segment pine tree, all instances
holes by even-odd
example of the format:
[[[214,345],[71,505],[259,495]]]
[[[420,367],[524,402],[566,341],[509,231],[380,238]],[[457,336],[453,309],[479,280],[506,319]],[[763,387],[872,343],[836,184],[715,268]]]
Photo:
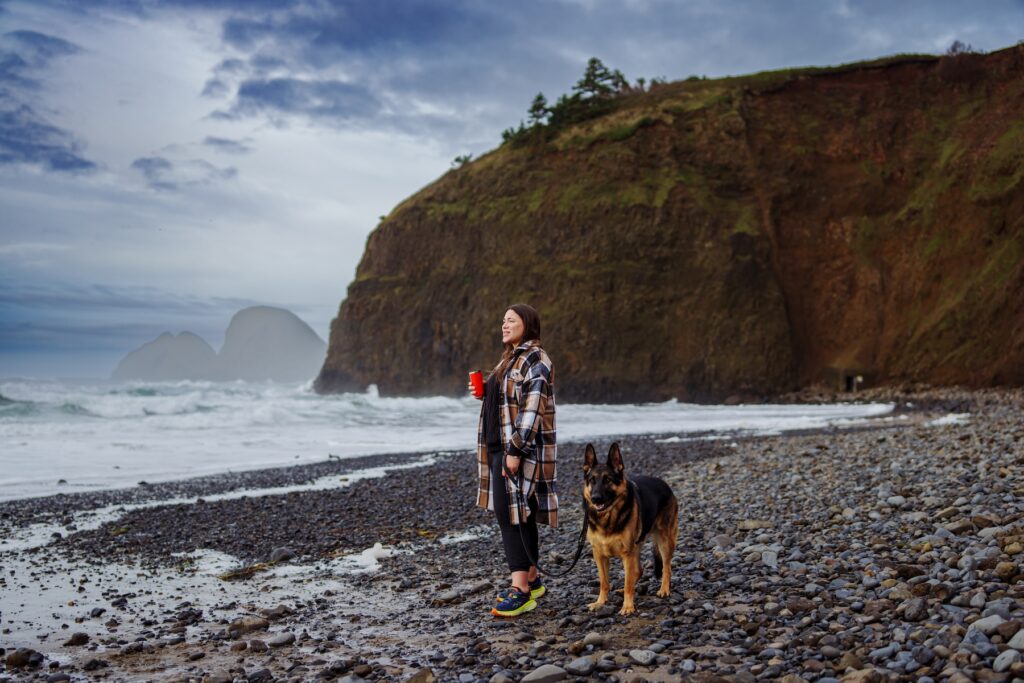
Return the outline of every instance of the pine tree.
[[[550,112],[547,101],[543,93],[538,93],[534,99],[528,111],[528,119],[530,126],[542,125]]]
[[[586,98],[601,98],[610,96],[615,91],[615,77],[598,58],[592,57],[588,62],[583,78],[573,87],[573,91]]]

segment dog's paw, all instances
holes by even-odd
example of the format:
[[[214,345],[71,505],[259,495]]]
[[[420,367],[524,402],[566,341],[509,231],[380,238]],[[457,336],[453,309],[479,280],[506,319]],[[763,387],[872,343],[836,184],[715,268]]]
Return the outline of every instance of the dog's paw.
[[[594,611],[605,605],[605,601],[598,600],[588,604],[587,607],[589,611]]]
[[[618,614],[621,616],[627,616],[635,613],[636,611],[635,606],[631,605],[624,605],[621,609]]]
[[[667,597],[670,595],[670,591],[669,587],[663,587],[658,590],[657,595],[659,597]]]

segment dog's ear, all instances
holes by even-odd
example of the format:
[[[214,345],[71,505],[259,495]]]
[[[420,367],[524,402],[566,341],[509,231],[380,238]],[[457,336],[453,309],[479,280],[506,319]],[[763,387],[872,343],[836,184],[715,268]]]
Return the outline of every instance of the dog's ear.
[[[619,445],[616,441],[611,446],[608,454],[607,465],[611,470],[617,474],[621,475],[624,470],[624,465]]]
[[[588,473],[592,468],[596,466],[597,462],[596,452],[592,444],[588,442],[585,452],[585,459],[583,467],[584,473]]]

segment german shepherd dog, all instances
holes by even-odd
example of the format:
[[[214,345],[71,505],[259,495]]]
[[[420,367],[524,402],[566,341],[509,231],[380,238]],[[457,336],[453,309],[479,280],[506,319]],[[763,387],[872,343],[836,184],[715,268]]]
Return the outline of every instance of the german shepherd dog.
[[[643,540],[650,534],[654,548],[654,573],[661,578],[658,597],[666,597],[670,594],[671,560],[676,545],[678,502],[668,484],[659,478],[637,475],[626,478],[619,443],[612,443],[605,464],[599,464],[593,444],[586,445],[583,493],[586,511],[587,535],[599,573],[600,589],[598,599],[587,606],[592,611],[607,603],[609,588],[609,559],[614,556],[622,559],[625,573],[623,606],[618,614],[627,615],[635,612],[634,598],[637,584],[642,574],[640,555]]]

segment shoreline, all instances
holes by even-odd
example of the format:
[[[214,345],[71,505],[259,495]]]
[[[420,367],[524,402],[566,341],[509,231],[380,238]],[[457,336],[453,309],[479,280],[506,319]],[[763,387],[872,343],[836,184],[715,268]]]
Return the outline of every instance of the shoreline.
[[[4,663],[24,646],[44,655],[40,668],[5,665],[1,679],[145,680],[404,680],[427,669],[442,681],[518,680],[546,664],[564,670],[570,679],[643,680],[754,680],[792,675],[823,681],[868,668],[878,677],[912,680],[958,671],[971,680],[1008,680],[1013,664],[995,673],[995,658],[1011,650],[1011,627],[974,634],[969,625],[988,610],[1008,622],[1024,623],[1016,582],[999,579],[1018,560],[993,538],[1007,538],[1022,512],[1014,466],[1024,455],[1024,396],[1018,391],[936,392],[915,399],[904,420],[872,423],[860,428],[672,442],[654,434],[621,438],[628,471],[662,475],[680,498],[680,535],[673,567],[673,594],[666,600],[641,594],[636,618],[619,618],[614,609],[586,612],[597,576],[588,552],[568,579],[552,579],[538,610],[515,621],[494,620],[486,611],[493,594],[507,582],[490,515],[475,508],[475,462],[471,451],[437,453],[430,464],[352,482],[343,488],[297,490],[279,495],[214,498],[235,488],[220,475],[86,496],[98,507],[136,504],[156,493],[210,499],[205,502],[137,508],[93,529],[76,531],[37,548],[0,554],[4,632],[0,637]],[[371,466],[408,464],[424,453],[337,460],[227,475],[264,488],[307,484],[318,477],[339,477]],[[557,572],[570,558],[579,524],[577,455],[570,444],[560,456],[562,528],[541,530],[542,551]],[[3,535],[64,513],[71,495],[0,503]],[[263,563],[283,547],[295,554],[290,560],[255,569],[248,580],[222,581],[216,577],[231,569]],[[951,412],[971,412],[967,422],[926,426]],[[85,633],[82,645],[61,645],[78,632]],[[613,561],[613,581],[621,583],[621,571]],[[12,507],[34,508],[15,517]],[[958,532],[936,533],[952,523]],[[600,438],[599,451],[613,440]]]

